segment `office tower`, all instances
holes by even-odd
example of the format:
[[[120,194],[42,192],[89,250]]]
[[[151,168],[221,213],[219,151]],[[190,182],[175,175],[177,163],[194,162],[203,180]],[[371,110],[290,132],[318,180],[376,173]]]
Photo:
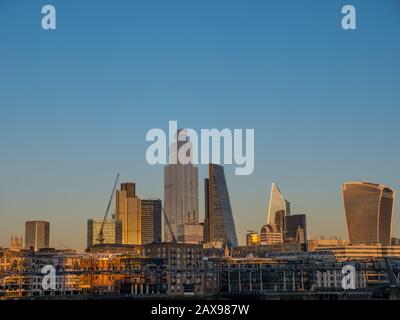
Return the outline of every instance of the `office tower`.
[[[290,203],[286,200],[285,200],[276,184],[272,183],[268,214],[268,221],[267,219],[269,225],[276,225],[278,229],[282,232],[284,228],[282,224],[284,216],[290,216]]]
[[[281,232],[277,229],[276,225],[265,225],[261,228],[260,237],[260,244],[262,245],[266,245],[282,243],[284,242],[283,232]]]
[[[32,249],[35,251],[39,251],[41,249],[45,248],[49,248],[50,230],[50,226],[49,222],[43,221],[27,221],[25,224],[25,248],[29,250]]]
[[[307,242],[307,234],[306,219],[306,215],[302,214],[296,214],[289,216],[285,216],[284,221],[285,227],[284,238],[285,236],[285,241],[292,242],[298,242],[303,244]]]
[[[246,245],[248,246],[252,246],[260,244],[261,239],[260,234],[254,231],[248,231],[246,235]]]
[[[141,244],[141,200],[136,196],[135,187],[135,183],[121,183],[121,190],[116,191],[116,220],[120,220],[122,223],[122,244]]]
[[[103,235],[104,239],[103,244],[122,244],[122,221],[118,220],[105,220],[103,228]],[[98,239],[101,228],[103,224],[103,220],[97,220],[89,219],[87,223],[87,248],[91,248],[92,246],[100,243]]]
[[[160,243],[162,240],[162,204],[161,200],[157,199],[158,200],[141,200],[141,240],[142,244],[150,244],[156,242]]]
[[[191,162],[187,164],[178,163],[167,165],[164,170],[164,204],[165,214],[167,217],[175,237],[178,237],[178,226],[186,224],[195,225],[199,225],[199,213],[198,190],[198,168],[193,166]],[[187,143],[191,144],[187,136],[185,139],[185,131],[179,130],[177,136],[177,138],[179,133],[186,141],[177,141],[175,145],[178,152],[182,146]],[[171,232],[165,220],[164,225],[164,241],[168,242],[172,241]]]
[[[394,205],[395,193],[392,189],[381,184],[362,182],[350,182],[344,184],[342,188],[345,212],[349,241],[352,245],[363,244],[375,244],[379,243],[385,246],[389,246],[391,242],[391,234],[392,214]]]
[[[238,244],[236,232],[230,201],[225,175],[223,167],[219,165],[209,164],[209,179],[205,179],[205,188],[208,192],[205,197],[206,199],[206,206],[205,231],[206,229],[205,240],[208,242],[216,242],[226,244],[230,247],[237,247]]]

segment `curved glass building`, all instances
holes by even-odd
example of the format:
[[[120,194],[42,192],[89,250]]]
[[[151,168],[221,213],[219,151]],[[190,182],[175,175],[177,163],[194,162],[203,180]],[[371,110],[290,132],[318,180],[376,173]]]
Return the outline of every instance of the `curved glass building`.
[[[344,184],[342,188],[346,219],[349,242],[354,245],[359,244],[375,244],[379,243],[382,245],[387,246],[391,244],[391,234],[392,214],[394,205],[395,193],[392,189],[381,184],[362,182],[350,182]]]
[[[205,242],[216,242],[233,247],[237,247],[238,243],[235,226],[230,201],[225,175],[223,166],[214,164],[209,164],[209,179],[205,180],[206,213],[205,224]]]

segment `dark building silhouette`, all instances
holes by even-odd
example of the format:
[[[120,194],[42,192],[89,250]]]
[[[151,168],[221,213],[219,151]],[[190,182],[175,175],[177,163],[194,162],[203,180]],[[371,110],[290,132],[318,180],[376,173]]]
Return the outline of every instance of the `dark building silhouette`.
[[[295,241],[304,244],[307,242],[307,236],[306,215],[304,214],[297,214],[289,216],[285,216],[284,221],[285,226],[285,230],[284,235],[286,240],[291,241]]]
[[[162,238],[162,224],[161,220],[162,214],[162,204],[161,200],[141,200],[141,230],[142,244],[150,244],[154,242],[161,242]]]
[[[230,247],[234,247],[238,246],[236,231],[232,212],[228,190],[223,166],[213,164],[209,164],[209,179],[205,179],[205,189],[206,193],[205,197],[206,201],[206,213],[204,231],[205,229],[205,235],[204,237],[206,242],[217,242],[228,245]]]

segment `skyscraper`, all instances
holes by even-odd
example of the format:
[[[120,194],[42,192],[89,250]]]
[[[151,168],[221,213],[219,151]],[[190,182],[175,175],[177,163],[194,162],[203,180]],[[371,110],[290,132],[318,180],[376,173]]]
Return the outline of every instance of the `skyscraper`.
[[[141,244],[141,200],[136,196],[135,187],[135,183],[121,183],[121,190],[116,192],[116,219],[122,221],[122,244]]]
[[[149,244],[155,242],[161,242],[162,238],[162,224],[161,220],[162,214],[162,205],[161,200],[141,200],[141,240],[142,244]]]
[[[238,246],[236,231],[232,212],[228,190],[223,166],[213,164],[209,164],[209,179],[205,179],[205,189],[207,192],[205,196],[206,202],[205,233],[204,237],[206,242],[217,242],[228,245],[230,247],[234,247]]]
[[[391,245],[391,234],[392,214],[394,205],[395,193],[392,189],[381,184],[362,182],[350,182],[344,184],[342,188],[345,212],[349,241],[352,245],[361,244],[374,244],[379,243],[386,246]]]
[[[302,214],[297,214],[289,216],[285,216],[285,231],[284,233],[285,241],[295,241],[304,244],[307,242],[307,232],[306,219],[306,215]]]
[[[290,215],[290,204],[282,195],[279,189],[275,183],[272,183],[270,199],[269,203],[268,218],[267,220],[269,225],[274,225],[277,227],[278,231],[283,232],[284,226],[280,224],[283,222],[283,217]]]
[[[104,244],[122,244],[122,221],[118,220],[105,220],[104,223],[103,230]],[[98,238],[101,228],[103,224],[103,220],[97,220],[89,219],[87,223],[87,249],[94,245],[99,244]]]
[[[49,222],[43,221],[27,221],[25,224],[25,248],[29,250],[29,249],[33,248],[36,252],[43,248],[49,248],[50,230],[50,226]]]
[[[189,224],[190,225],[199,225],[199,212],[198,189],[198,168],[192,165],[192,163],[182,164],[178,162],[174,164],[167,165],[164,170],[164,205],[165,213],[171,226],[173,232],[176,238],[178,234],[179,225]],[[164,224],[164,240],[169,243],[172,239],[172,238],[169,228],[166,222]],[[187,137],[185,141],[176,141],[176,149],[178,152],[183,145],[190,142]],[[177,140],[180,133],[184,136],[184,131],[179,130],[177,134]]]

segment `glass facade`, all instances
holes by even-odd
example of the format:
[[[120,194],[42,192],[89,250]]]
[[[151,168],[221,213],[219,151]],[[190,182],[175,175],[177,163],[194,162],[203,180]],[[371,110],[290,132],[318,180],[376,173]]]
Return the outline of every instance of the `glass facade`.
[[[162,224],[161,220],[162,214],[162,205],[161,200],[141,200],[141,230],[142,244],[150,244],[154,242],[161,242],[162,238]]]
[[[351,182],[343,185],[343,196],[345,211],[349,240],[351,244],[374,244],[379,243],[383,245],[390,245],[391,239],[391,232],[392,214],[395,195],[393,190],[382,185],[378,184],[359,182]]]
[[[208,190],[206,197],[207,202],[206,207],[206,230],[208,233],[205,238],[212,242],[214,241],[226,244],[230,247],[234,247],[238,246],[236,231],[232,212],[228,190],[223,167],[219,165],[211,164],[209,166],[209,179],[206,179],[206,190]]]
[[[282,222],[282,217],[290,215],[290,203],[286,200],[285,200],[276,184],[272,183],[270,199],[269,205],[268,216],[268,224],[272,225],[276,225],[278,229],[282,232],[285,226],[279,224]]]
[[[103,230],[104,244],[122,244],[122,221],[116,220],[105,220],[104,223]],[[94,245],[99,244],[98,238],[101,228],[103,224],[103,220],[97,220],[89,219],[87,223],[87,248],[90,248]]]

